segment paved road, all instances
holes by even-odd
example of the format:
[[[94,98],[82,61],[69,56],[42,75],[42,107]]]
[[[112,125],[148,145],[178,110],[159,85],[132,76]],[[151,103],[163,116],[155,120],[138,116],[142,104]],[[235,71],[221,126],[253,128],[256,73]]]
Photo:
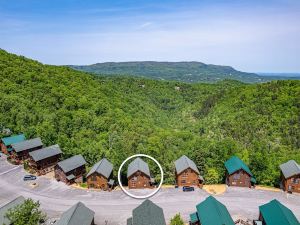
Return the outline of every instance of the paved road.
[[[102,192],[81,190],[66,186],[66,184],[42,177],[37,178],[38,187],[34,188],[30,187],[30,182],[24,182],[22,179],[25,173],[21,166],[14,166],[10,164],[2,157],[0,159],[0,206],[20,195],[40,201],[42,209],[52,218],[59,218],[62,212],[66,210],[78,201],[82,202],[95,211],[95,222],[99,225],[106,225],[105,220],[110,225],[122,225],[126,224],[126,219],[131,216],[132,210],[143,201],[130,198],[121,191],[106,192]],[[229,211],[233,217],[241,215],[249,219],[256,219],[258,216],[258,206],[262,204],[266,203],[275,198],[279,200],[293,211],[300,221],[300,195],[287,195],[282,192],[273,192],[243,188],[228,188],[224,194],[216,197],[221,202],[226,205]],[[186,193],[175,189],[163,189],[150,199],[163,208],[167,222],[174,215],[179,212],[187,222],[190,214],[195,211],[195,206],[206,198],[208,195],[205,191],[198,189],[194,192]]]

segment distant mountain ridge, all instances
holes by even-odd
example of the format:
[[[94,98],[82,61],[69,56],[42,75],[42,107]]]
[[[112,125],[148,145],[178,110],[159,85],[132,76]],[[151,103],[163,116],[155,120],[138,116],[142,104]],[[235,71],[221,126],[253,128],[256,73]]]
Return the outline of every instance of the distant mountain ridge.
[[[247,83],[256,83],[265,82],[278,79],[288,79],[288,77],[277,77],[263,76],[253,73],[241,72],[229,66],[223,66],[210,64],[206,64],[199,62],[191,61],[193,62],[167,62],[145,61],[137,61],[133,62],[114,62],[98,63],[90,65],[84,65],[80,66],[76,65],[70,65],[71,68],[82,71],[104,75],[126,75],[137,76],[161,80],[173,80],[190,83],[201,82],[213,83],[222,80],[229,79],[236,80]]]

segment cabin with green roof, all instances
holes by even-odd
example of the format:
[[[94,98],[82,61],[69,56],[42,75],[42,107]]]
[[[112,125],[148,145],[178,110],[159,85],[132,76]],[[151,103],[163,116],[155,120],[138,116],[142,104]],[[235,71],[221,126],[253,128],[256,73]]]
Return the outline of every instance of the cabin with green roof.
[[[266,225],[299,225],[300,223],[299,222],[292,211],[277,200],[275,199],[268,203],[260,206],[259,209],[259,220],[254,222],[255,225],[261,224]]]
[[[229,186],[247,187],[251,188],[251,186],[255,185],[256,181],[252,173],[247,165],[240,159],[236,156],[234,156],[225,162],[226,172],[226,184]]]
[[[19,134],[21,135],[16,135],[8,137],[5,137],[1,139],[1,151],[5,154],[10,154],[13,149],[11,145],[14,144],[25,141],[26,139],[24,135],[25,134]]]
[[[228,211],[225,205],[224,205],[213,197],[214,196],[209,196],[202,202],[196,206],[197,211],[194,213],[190,214],[190,224],[193,225],[233,225],[235,224]]]

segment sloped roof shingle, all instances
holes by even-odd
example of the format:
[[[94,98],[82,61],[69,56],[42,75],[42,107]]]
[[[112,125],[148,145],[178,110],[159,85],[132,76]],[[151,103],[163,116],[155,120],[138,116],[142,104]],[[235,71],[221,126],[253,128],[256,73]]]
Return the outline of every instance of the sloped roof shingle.
[[[87,175],[87,177],[94,173],[94,172],[98,172],[97,173],[102,175],[107,178],[109,178],[112,172],[113,168],[112,162],[111,164],[106,158],[104,158],[98,162],[92,167],[90,171]]]
[[[300,224],[296,217],[295,216],[292,211],[283,205],[278,201],[275,199],[268,203],[263,205],[259,207],[259,209],[267,225],[298,225]]]
[[[21,135],[16,135],[8,137],[2,138],[1,140],[5,146],[8,146],[12,144],[21,142],[27,139],[25,138],[24,134],[19,134]]]
[[[208,198],[196,206],[197,210],[197,214],[201,225],[233,225],[235,224],[228,211],[226,207],[221,203],[211,196],[208,197]]]
[[[295,175],[300,174],[300,167],[297,163],[297,162],[293,160],[289,160],[289,161],[280,165],[280,168],[285,178],[288,178]]]
[[[147,199],[139,206],[133,210],[132,217],[127,220],[127,224],[130,224],[131,221],[131,225],[143,225],[147,224],[156,225],[166,225],[163,209],[155,204],[151,201]]]
[[[33,138],[35,139],[31,139],[16,143],[15,143],[11,145],[13,149],[17,152],[22,152],[22,151],[34,148],[43,146],[43,144],[40,138]]]
[[[190,168],[199,174],[200,174],[198,169],[196,165],[192,160],[187,157],[188,156],[183,155],[183,156],[179,158],[179,159],[175,161],[175,167],[177,174],[179,174],[185,170],[189,168]]]
[[[58,144],[56,144],[42,149],[31,152],[29,154],[33,159],[36,162],[56,155],[62,154],[62,152]]]
[[[133,174],[138,171],[140,171],[144,173],[145,174],[150,177],[150,172],[148,164],[142,160],[142,159],[138,157],[139,158],[137,158],[129,164],[127,172],[127,178],[128,178]]]
[[[66,173],[86,164],[86,162],[82,155],[76,155],[64,160],[59,162],[57,165]]]
[[[79,202],[73,206],[65,212],[62,215],[59,221],[54,224],[56,225],[90,225],[92,222],[94,218],[94,211],[93,211],[80,202]]]
[[[5,224],[9,225],[10,223],[10,222],[5,216],[9,209],[13,209],[15,207],[24,203],[25,199],[23,196],[20,196],[10,202],[6,204],[1,207],[0,208],[0,225]]]
[[[230,175],[239,170],[242,169],[246,172],[252,177],[253,177],[253,175],[250,170],[249,168],[242,160],[235,156],[232,156],[230,159],[225,162],[225,166],[227,170],[229,175]]]

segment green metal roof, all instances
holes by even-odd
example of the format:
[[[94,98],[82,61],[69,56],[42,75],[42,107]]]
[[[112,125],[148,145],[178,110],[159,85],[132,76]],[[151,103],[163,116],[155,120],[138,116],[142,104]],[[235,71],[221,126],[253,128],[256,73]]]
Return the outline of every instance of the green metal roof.
[[[227,170],[229,175],[232,174],[237,171],[241,169],[242,169],[246,172],[251,176],[253,177],[253,175],[248,167],[242,160],[235,156],[232,157],[228,160],[225,162],[225,166]]]
[[[196,206],[197,210],[198,217],[201,225],[234,225],[234,221],[232,219],[226,207],[221,203],[211,196],[210,195],[207,199]]]
[[[149,225],[147,224],[156,225],[166,225],[163,209],[158,206],[151,201],[147,199],[139,206],[133,210],[132,217],[132,225]]]
[[[199,220],[197,213],[198,212],[193,212],[195,213],[190,214],[190,222],[193,223],[200,221]]]
[[[21,142],[27,139],[25,138],[24,134],[19,134],[21,135],[16,135],[8,137],[2,138],[1,140],[5,146],[8,146],[12,144]]]
[[[260,212],[266,223],[266,225],[299,225],[300,223],[299,222],[295,216],[292,211],[283,205],[278,201],[275,199],[268,203],[263,205],[259,207]]]
[[[250,180],[252,183],[256,183],[256,179],[253,177],[252,176]]]

